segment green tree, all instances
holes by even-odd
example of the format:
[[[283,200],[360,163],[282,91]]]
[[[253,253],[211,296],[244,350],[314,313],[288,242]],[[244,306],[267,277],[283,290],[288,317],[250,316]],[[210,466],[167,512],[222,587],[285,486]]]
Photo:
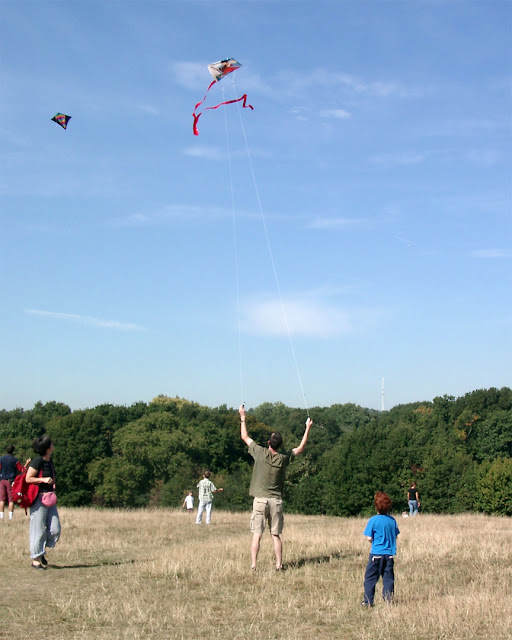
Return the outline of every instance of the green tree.
[[[103,418],[94,410],[89,409],[71,413],[62,417],[52,417],[46,426],[47,432],[55,444],[54,460],[57,478],[57,488],[60,504],[68,506],[76,506],[90,504],[94,490],[94,486],[89,480],[87,471],[89,463],[96,459],[110,455],[110,444],[104,428]]]
[[[422,511],[440,513],[455,513],[473,510],[475,506],[477,495],[475,465],[471,457],[448,442],[436,441],[427,453],[424,460],[424,473],[419,490]]]
[[[478,495],[477,500],[477,506],[486,513],[492,513],[507,516],[512,516],[512,458],[497,458],[491,463],[484,463],[479,470],[477,482]]]
[[[107,506],[114,507],[126,506],[133,507],[141,507],[147,504],[150,486],[147,470],[142,466],[129,461],[122,456],[93,461],[88,468],[88,480],[95,488],[95,498],[101,503]]]
[[[468,448],[477,461],[491,461],[499,457],[512,457],[512,411],[499,409],[489,414],[487,418],[476,423],[473,431],[468,439]]]

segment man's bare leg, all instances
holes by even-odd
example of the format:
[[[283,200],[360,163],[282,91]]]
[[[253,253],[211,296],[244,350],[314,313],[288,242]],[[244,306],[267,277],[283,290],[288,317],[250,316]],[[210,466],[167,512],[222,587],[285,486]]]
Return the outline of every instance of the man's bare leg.
[[[276,560],[276,569],[281,571],[282,567],[282,543],[281,539],[279,535],[272,535],[272,539],[273,543],[275,556]]]
[[[252,562],[251,569],[255,570],[259,551],[260,547],[261,538],[261,534],[257,533],[253,533],[253,536],[251,546],[251,556]]]

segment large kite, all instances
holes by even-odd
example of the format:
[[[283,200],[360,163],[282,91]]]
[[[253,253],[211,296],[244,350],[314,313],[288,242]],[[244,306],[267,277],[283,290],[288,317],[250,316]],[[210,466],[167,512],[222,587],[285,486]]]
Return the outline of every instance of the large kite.
[[[200,105],[204,102],[209,91],[213,85],[227,75],[233,72],[242,66],[239,62],[232,58],[228,58],[208,65],[208,69],[214,79],[209,86],[202,100],[195,105],[193,116],[193,129],[194,135],[199,135],[197,123],[202,112],[196,113],[196,111]],[[242,102],[242,107],[253,109],[251,105],[247,103],[247,93],[240,97],[240,98],[222,102],[214,106],[206,107],[203,111],[215,109],[221,106],[238,102]]]
[[[51,120],[55,122],[60,125],[63,129],[66,129],[68,123],[71,118],[72,117],[61,113],[57,113]]]

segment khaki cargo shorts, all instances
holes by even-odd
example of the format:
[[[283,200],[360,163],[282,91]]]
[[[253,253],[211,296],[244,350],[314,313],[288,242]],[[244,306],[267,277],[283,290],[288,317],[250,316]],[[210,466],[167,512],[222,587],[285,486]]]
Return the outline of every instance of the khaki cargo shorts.
[[[282,533],[284,521],[283,512],[283,501],[279,498],[254,498],[253,503],[253,509],[250,524],[251,532],[262,534],[265,529],[265,522],[268,521],[271,535],[279,535]]]

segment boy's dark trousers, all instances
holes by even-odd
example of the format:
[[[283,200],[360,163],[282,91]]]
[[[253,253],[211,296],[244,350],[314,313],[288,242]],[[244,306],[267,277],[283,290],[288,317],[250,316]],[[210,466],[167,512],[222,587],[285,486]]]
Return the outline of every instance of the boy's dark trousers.
[[[367,605],[372,606],[374,601],[375,589],[377,583],[380,576],[382,576],[383,582],[383,598],[388,601],[392,598],[394,590],[394,557],[390,555],[380,555],[370,554],[368,563],[366,569],[364,581],[364,601]]]

